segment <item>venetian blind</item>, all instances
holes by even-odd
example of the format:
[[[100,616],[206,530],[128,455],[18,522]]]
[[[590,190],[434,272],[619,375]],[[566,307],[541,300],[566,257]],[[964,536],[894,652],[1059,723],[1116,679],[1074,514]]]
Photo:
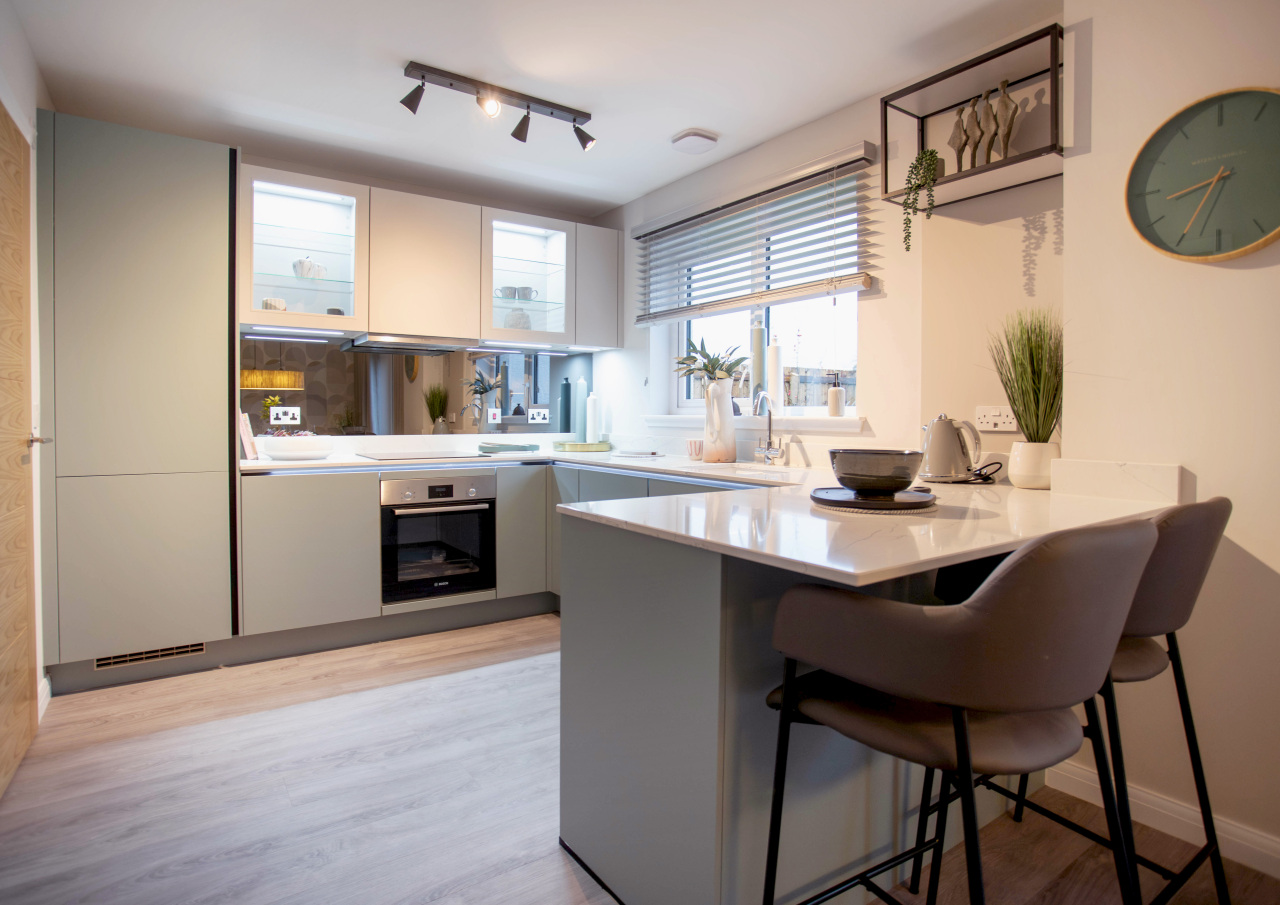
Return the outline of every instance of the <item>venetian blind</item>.
[[[688,319],[731,311],[847,293],[869,287],[870,277],[859,269],[865,255],[859,244],[859,229],[863,214],[859,188],[859,172],[867,163],[859,159],[639,236],[640,326],[675,319]]]

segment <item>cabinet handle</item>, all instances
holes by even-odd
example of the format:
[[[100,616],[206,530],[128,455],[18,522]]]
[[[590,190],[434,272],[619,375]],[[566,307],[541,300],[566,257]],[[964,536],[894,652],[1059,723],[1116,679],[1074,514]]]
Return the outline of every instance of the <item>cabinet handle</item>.
[[[430,508],[426,507],[409,509],[393,509],[393,514],[397,516],[425,516],[450,513],[482,510],[490,508],[490,503],[482,503],[467,505],[436,507]]]

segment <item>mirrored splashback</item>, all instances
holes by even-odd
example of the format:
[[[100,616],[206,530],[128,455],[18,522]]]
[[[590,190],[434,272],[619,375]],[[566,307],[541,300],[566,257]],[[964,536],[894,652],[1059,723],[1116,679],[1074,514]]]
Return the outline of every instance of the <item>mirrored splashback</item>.
[[[563,424],[565,407],[560,403],[566,386],[576,393],[580,377],[591,387],[591,354],[569,355],[527,352],[480,353],[462,351],[430,356],[342,351],[337,343],[252,339],[244,336],[240,344],[241,384],[238,391],[240,410],[248,415],[255,435],[268,432],[270,405],[299,408],[299,421],[288,428],[322,434],[387,435],[447,433],[568,432],[573,425]],[[497,388],[477,398],[470,389],[477,377]]]

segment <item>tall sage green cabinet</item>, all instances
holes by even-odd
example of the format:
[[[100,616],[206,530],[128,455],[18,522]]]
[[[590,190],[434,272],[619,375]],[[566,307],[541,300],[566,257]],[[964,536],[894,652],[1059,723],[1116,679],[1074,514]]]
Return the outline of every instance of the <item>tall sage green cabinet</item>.
[[[54,442],[41,448],[46,662],[65,663],[223,639],[232,633],[231,466],[231,222],[235,157],[228,147],[41,110],[38,141],[41,368],[42,423],[53,426]]]

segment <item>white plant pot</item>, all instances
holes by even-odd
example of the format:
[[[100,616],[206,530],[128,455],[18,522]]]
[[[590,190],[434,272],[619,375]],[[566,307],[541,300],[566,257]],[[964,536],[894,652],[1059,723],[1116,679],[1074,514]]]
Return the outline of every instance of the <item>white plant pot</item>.
[[[706,412],[705,416],[702,461],[708,463],[731,463],[736,461],[736,433],[734,424],[731,393],[732,387],[732,378],[721,378],[707,383],[705,398]]]
[[[1009,461],[1009,480],[1015,487],[1027,489],[1050,489],[1050,469],[1052,460],[1060,458],[1060,446],[1058,442],[1035,443],[1024,441],[1014,441]]]

